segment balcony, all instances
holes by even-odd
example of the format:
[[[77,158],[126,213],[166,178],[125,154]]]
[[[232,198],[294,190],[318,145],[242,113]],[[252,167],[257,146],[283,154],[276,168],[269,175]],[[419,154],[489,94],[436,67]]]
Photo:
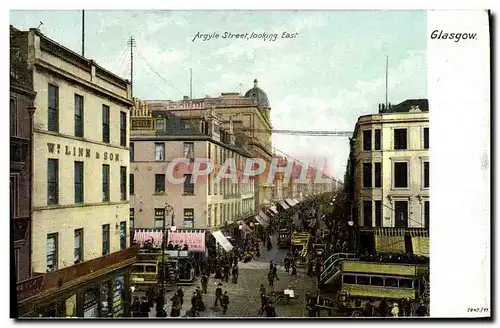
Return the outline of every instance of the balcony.
[[[132,264],[135,260],[139,252],[139,246],[137,245],[125,249],[91,260],[70,266],[60,270],[43,274],[39,274],[33,278],[17,283],[17,301],[21,302],[35,296],[42,297],[49,296],[53,293],[64,289],[68,289],[86,282],[108,273],[112,271],[117,270]]]
[[[10,136],[10,165],[11,171],[16,171],[18,172],[23,170],[29,146],[30,140],[25,138]]]

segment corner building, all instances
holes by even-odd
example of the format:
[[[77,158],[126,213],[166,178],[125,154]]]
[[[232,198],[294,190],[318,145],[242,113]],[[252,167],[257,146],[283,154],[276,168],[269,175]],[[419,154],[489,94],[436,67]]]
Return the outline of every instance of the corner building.
[[[353,169],[354,183],[354,198],[352,216],[361,230],[359,244],[361,251],[375,249],[376,252],[407,253],[429,256],[430,185],[429,130],[429,105],[427,99],[409,99],[401,103],[387,108],[380,104],[378,114],[361,116],[357,122],[352,143],[354,155],[348,166]]]
[[[26,61],[36,96],[34,100],[33,167],[32,220],[32,281],[18,288],[18,293],[30,294],[19,306],[20,315],[50,317],[76,316],[81,317],[119,317],[127,314],[130,301],[128,282],[128,266],[135,261],[136,248],[129,248],[129,205],[128,192],[129,151],[128,144],[129,135],[128,116],[132,106],[130,83],[48,38],[35,29],[27,31],[10,30],[28,51],[22,54]]]

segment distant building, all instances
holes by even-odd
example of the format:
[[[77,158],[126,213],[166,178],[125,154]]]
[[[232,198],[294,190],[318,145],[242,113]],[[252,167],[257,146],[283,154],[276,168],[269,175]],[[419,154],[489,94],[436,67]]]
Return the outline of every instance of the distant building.
[[[131,185],[130,193],[131,197],[130,220],[135,228],[160,228],[175,225],[177,229],[210,229],[224,226],[255,215],[254,192],[254,184],[252,179],[245,183],[238,183],[226,178],[216,183],[216,176],[223,164],[231,157],[235,160],[238,175],[241,179],[246,159],[251,158],[251,154],[235,140],[232,125],[221,126],[220,117],[213,110],[207,113],[195,124],[191,121],[183,121],[169,111],[149,109],[147,103],[137,100],[131,118]],[[214,170],[212,174],[198,177],[196,183],[192,182],[193,164],[196,159],[209,159],[213,164]],[[166,168],[177,158],[192,160],[189,164],[176,164],[170,172]],[[167,177],[172,173],[175,179],[183,179],[184,183],[176,184]],[[174,217],[166,211],[166,203],[174,209]]]
[[[20,316],[64,317],[69,316],[89,317],[120,316],[127,313],[130,302],[129,281],[129,266],[135,260],[136,248],[130,248],[127,234],[129,223],[128,174],[129,170],[128,125],[129,110],[132,106],[130,83],[106,70],[91,60],[85,58],[50,39],[35,29],[20,31],[11,26],[11,60],[17,63],[15,74],[22,76],[25,82],[36,94],[33,104],[36,109],[34,116],[33,151],[31,260],[32,279],[17,284],[18,310]]]
[[[379,105],[379,113],[362,116],[358,119],[352,141],[352,145],[346,180],[349,184],[348,189],[348,196],[352,201],[351,216],[362,231],[359,246],[363,249],[374,249],[378,252],[410,252],[428,254],[428,233],[430,213],[429,185],[430,177],[429,144],[429,107],[427,99],[411,99],[385,109],[383,105]]]
[[[221,117],[221,126],[225,128],[232,122],[236,139],[245,144],[253,157],[262,158],[269,165],[273,157],[272,144],[272,128],[270,114],[271,109],[267,94],[258,86],[258,82],[255,78],[253,88],[247,91],[244,96],[238,93],[222,93],[220,97],[207,97],[199,99],[189,99],[189,97],[179,101],[161,100],[145,100],[150,110],[167,110],[184,120],[192,121],[200,128],[205,114],[212,109]],[[256,193],[255,208],[262,208],[269,207],[273,196],[272,191],[272,186],[267,180],[267,176],[263,174],[254,181]]]

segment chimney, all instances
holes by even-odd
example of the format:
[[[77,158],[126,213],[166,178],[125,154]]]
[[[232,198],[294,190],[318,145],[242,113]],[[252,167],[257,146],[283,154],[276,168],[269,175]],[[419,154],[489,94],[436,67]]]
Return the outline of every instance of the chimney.
[[[256,78],[254,81],[254,88],[258,88],[258,81]]]
[[[236,145],[235,144],[234,126],[232,119],[232,116],[230,116],[229,121],[228,138],[228,143],[232,146]]]

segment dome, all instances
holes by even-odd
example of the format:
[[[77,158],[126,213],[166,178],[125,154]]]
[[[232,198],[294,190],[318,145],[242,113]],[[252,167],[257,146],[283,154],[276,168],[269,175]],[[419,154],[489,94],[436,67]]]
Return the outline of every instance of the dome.
[[[256,78],[254,81],[254,87],[246,92],[245,97],[255,99],[257,102],[257,107],[260,108],[270,108],[269,100],[268,99],[267,95],[263,90],[258,87],[258,82]]]

